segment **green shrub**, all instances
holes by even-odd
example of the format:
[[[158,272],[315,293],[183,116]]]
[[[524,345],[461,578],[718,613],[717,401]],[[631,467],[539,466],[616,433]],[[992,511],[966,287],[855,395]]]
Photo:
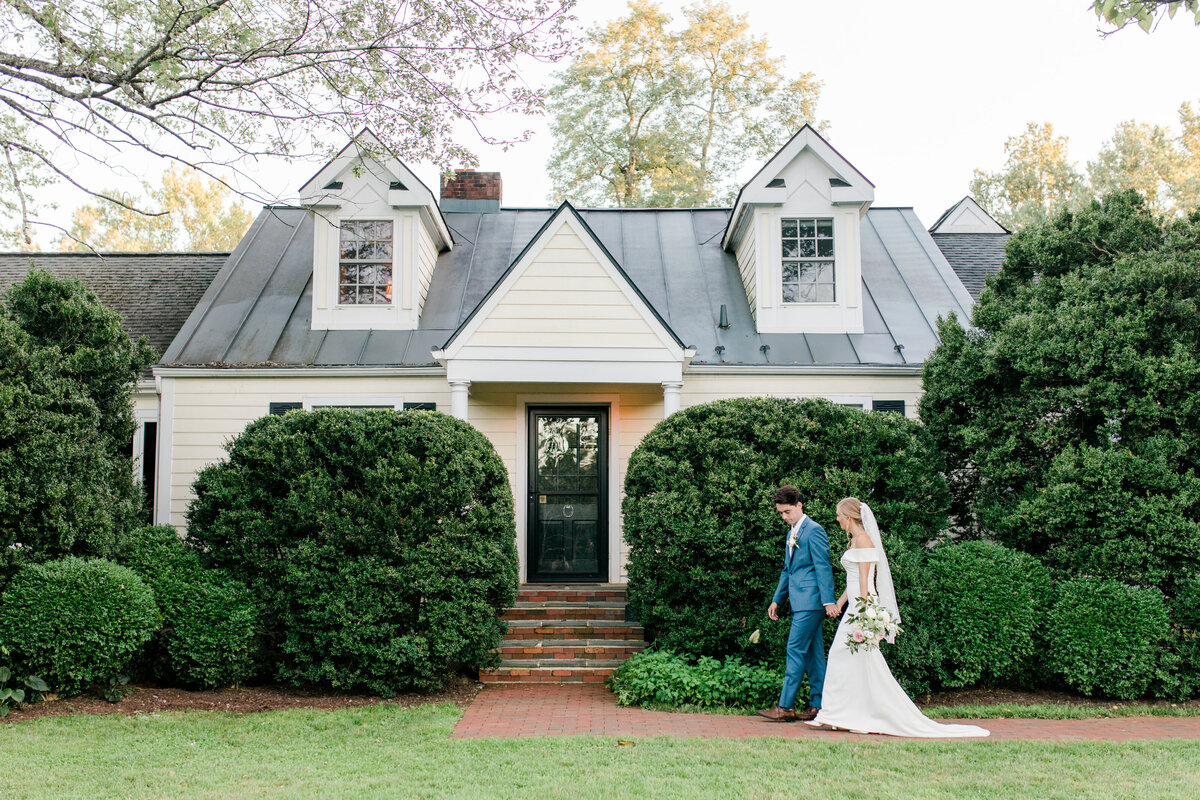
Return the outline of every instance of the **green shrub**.
[[[1169,634],[1169,619],[1161,592],[1152,588],[1134,588],[1110,580],[1078,579],[1063,583],[1058,588],[1056,601],[1046,627],[1048,641],[1044,649],[1048,666],[1072,688],[1086,695],[1100,695],[1123,699],[1132,699],[1143,695],[1157,675],[1162,647]]]
[[[151,591],[132,570],[105,560],[69,557],[56,561],[26,566],[14,577],[0,599],[0,635],[23,673],[40,675],[55,693],[73,694],[121,675],[161,622]]]
[[[264,625],[278,649],[277,678],[299,685],[320,684],[341,688],[364,687],[384,695],[411,688],[436,690],[455,669],[496,664],[496,649],[506,627],[497,617],[514,599],[518,578],[512,494],[505,469],[489,441],[470,425],[437,412],[330,409],[261,418],[228,446],[228,461],[204,469],[195,483],[196,499],[188,513],[189,534],[207,565],[223,569],[250,588],[263,613]]]
[[[163,626],[154,637],[158,678],[185,685],[208,688],[241,683],[253,675],[258,612],[248,589],[219,571],[207,569],[201,564],[197,553],[186,545],[172,526],[157,526],[143,529],[128,536],[121,546],[119,560],[139,574],[151,588],[164,617]]]
[[[764,614],[782,568],[785,528],[772,504],[772,492],[788,482],[800,488],[807,513],[830,531],[832,557],[836,561],[845,545],[844,534],[833,524],[837,500],[852,494],[872,504],[891,550],[906,542],[926,542],[945,525],[948,491],[937,460],[918,423],[894,414],[865,413],[820,400],[761,399],[724,400],[687,408],[657,425],[630,456],[625,483],[624,535],[629,545],[629,600],[663,648],[717,657],[736,654],[753,661],[781,659],[789,621],[769,622]],[[748,634],[760,627],[764,638],[758,646],[749,645]]]
[[[1185,699],[1200,695],[1200,575],[1191,575],[1177,584],[1177,593],[1169,605],[1172,624],[1173,651],[1178,659],[1174,680],[1170,680],[1162,693],[1180,699]]]
[[[981,682],[995,684],[1033,674],[1033,659],[1040,649],[1036,637],[1044,622],[1050,599],[1050,577],[1048,571],[1033,557],[993,543],[969,542],[940,546],[929,557],[930,590],[926,607],[912,609],[910,616],[926,617],[941,651],[937,672],[938,683],[944,687],[959,688]]]
[[[654,703],[675,707],[686,705],[705,707],[757,708],[772,705],[777,701],[783,677],[782,670],[747,664],[734,656],[721,661],[705,656],[693,658],[658,649],[636,654],[622,663],[609,678],[607,684],[616,696],[618,704],[627,706]]]
[[[910,546],[893,548],[888,554],[902,619],[902,632],[897,636],[894,644],[883,643],[882,649],[893,676],[910,695],[927,694],[940,686],[939,669],[943,662],[942,643],[938,636],[936,621],[928,611],[932,606],[935,589],[928,562],[928,551],[922,547]]]

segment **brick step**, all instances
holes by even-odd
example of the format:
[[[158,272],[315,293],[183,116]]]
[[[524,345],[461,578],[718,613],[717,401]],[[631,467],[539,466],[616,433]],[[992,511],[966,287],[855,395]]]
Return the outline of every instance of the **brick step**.
[[[644,628],[619,620],[578,620],[571,622],[561,622],[542,620],[514,620],[508,622],[508,630],[504,638],[507,643],[528,640],[564,640],[568,639],[605,640],[636,640],[640,641],[644,639]]]
[[[597,585],[557,586],[551,585],[526,585],[519,589],[516,599],[519,603],[539,603],[554,602],[573,603],[598,601],[603,602],[617,602],[624,603],[626,599],[626,592],[623,585],[599,584]]]
[[[539,683],[562,684],[602,684],[613,671],[614,667],[586,668],[571,669],[567,668],[510,668],[502,667],[496,670],[480,672],[479,681],[485,684],[524,684]]]
[[[518,604],[506,610],[500,618],[506,621],[527,620],[545,620],[559,622],[581,620],[604,620],[625,621],[625,608],[624,604],[605,604],[565,606],[561,604],[548,605],[534,604]]]
[[[580,668],[605,668],[614,669],[623,662],[625,658],[562,658],[545,657],[540,659],[516,659],[502,658],[500,664],[501,669],[523,668],[527,669],[538,668],[563,669]]]
[[[641,641],[603,640],[598,643],[575,640],[552,641],[548,642],[504,642],[498,649],[499,654],[506,660],[527,660],[544,658],[565,659],[611,659],[623,660],[646,648],[647,642]]]

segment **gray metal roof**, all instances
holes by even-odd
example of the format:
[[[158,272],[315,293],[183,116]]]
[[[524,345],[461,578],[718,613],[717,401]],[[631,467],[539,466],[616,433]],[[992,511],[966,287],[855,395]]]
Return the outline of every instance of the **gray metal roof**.
[[[973,298],[977,298],[984,288],[986,277],[999,271],[1005,256],[1005,246],[1011,235],[1006,233],[933,233],[932,238],[951,265]]]
[[[101,301],[121,314],[126,330],[133,339],[144,335],[160,354],[168,347],[228,257],[228,253],[114,253],[98,256],[92,253],[39,252],[35,253],[0,253],[0,292],[21,280],[34,266],[62,278],[77,278],[95,293]]]
[[[581,210],[580,215],[657,313],[685,344],[697,348],[693,364],[919,365],[935,344],[936,317],[953,312],[968,317],[972,299],[911,208],[875,208],[864,217],[862,233],[865,332],[861,334],[758,334],[734,257],[721,249],[721,238],[730,214],[728,209],[670,210]],[[439,256],[417,331],[311,331],[312,220],[307,211],[274,207],[263,211],[214,281],[162,360],[167,365],[329,365],[416,366],[433,364],[430,349],[444,345],[553,213],[553,209],[503,209],[498,213],[445,213],[456,243],[452,251]],[[720,305],[726,304],[730,328],[718,328]]]

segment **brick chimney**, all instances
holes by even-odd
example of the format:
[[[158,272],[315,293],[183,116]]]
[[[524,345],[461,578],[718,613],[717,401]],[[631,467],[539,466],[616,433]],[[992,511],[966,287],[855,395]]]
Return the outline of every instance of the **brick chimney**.
[[[496,213],[500,210],[502,188],[501,175],[497,172],[478,172],[468,169],[458,169],[453,179],[441,178],[440,207],[445,212]]]

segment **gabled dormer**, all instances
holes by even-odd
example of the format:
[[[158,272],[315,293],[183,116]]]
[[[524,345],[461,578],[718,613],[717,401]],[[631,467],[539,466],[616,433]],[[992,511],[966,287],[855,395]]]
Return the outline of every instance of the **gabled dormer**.
[[[990,234],[1007,234],[1011,232],[997,221],[970,196],[966,196],[953,206],[946,210],[929,229],[929,234],[983,233]]]
[[[740,190],[723,239],[723,247],[735,255],[759,333],[863,333],[861,261],[861,219],[874,200],[874,185],[807,124]]]
[[[301,203],[314,217],[312,328],[316,330],[356,329],[401,330],[416,328],[439,252],[448,251],[454,243],[432,192],[368,130],[363,131],[301,189]]]

